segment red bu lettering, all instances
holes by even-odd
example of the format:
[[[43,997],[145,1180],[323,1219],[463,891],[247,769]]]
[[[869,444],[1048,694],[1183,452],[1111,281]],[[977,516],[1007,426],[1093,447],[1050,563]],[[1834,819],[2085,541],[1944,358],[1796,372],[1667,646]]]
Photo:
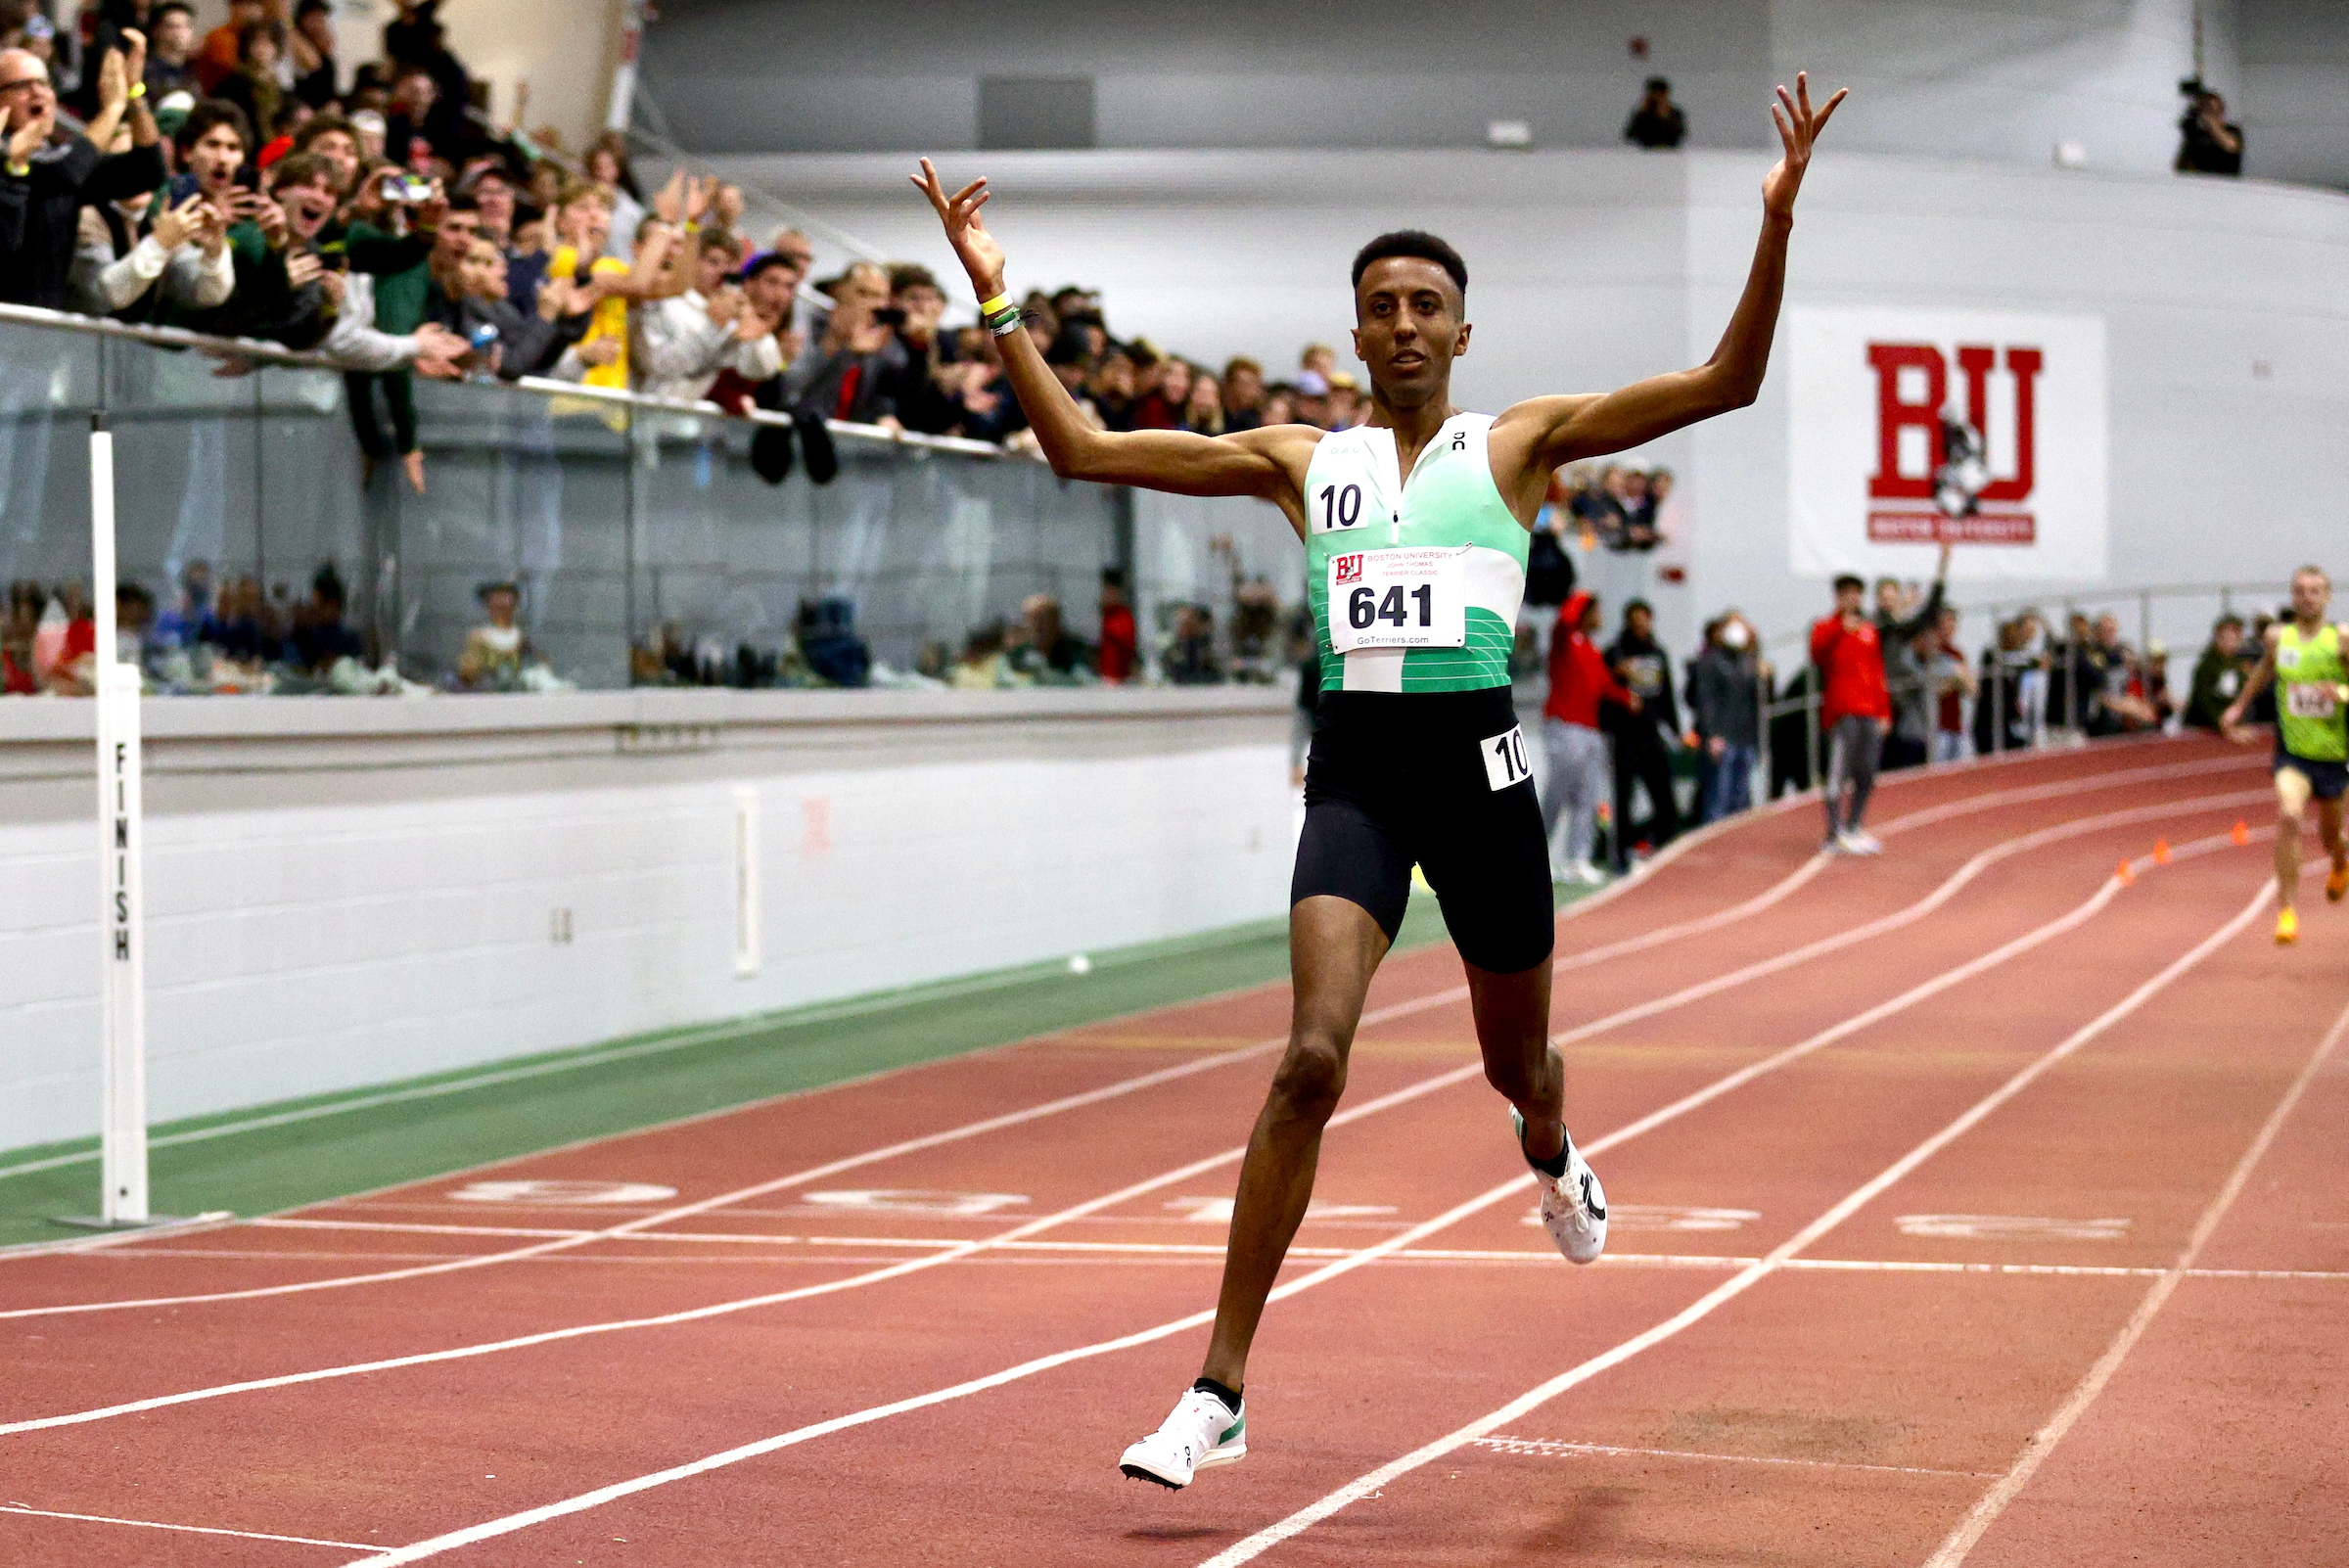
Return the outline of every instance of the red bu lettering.
[[[1872,500],[1931,502],[1935,494],[1935,474],[1945,463],[1943,417],[1949,391],[1949,362],[1939,347],[1930,344],[1869,344],[1866,357],[1877,378],[1878,468],[1868,481],[1868,495]],[[2004,362],[2013,381],[2014,473],[1992,481],[1977,498],[1984,503],[2017,503],[2029,498],[2035,486],[2036,426],[2035,381],[2044,364],[2043,350],[2030,346],[2007,346]],[[1988,437],[1988,378],[1998,359],[1997,351],[1989,346],[1961,345],[1956,349],[1957,367],[1965,384],[1964,418],[1975,432]],[[1901,462],[1901,433],[1913,427],[1924,435],[1925,460],[1920,472],[1903,473]],[[1905,369],[1921,373],[1921,395],[1913,399],[1903,396],[1900,378]]]
[[[1335,582],[1342,584],[1360,580],[1363,567],[1363,555],[1357,553],[1336,558]]]

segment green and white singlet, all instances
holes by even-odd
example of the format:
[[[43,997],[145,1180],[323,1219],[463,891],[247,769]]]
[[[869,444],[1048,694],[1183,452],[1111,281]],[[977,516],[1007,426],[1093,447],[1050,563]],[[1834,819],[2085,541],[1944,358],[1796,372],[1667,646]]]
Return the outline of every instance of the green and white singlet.
[[[2275,659],[2278,689],[2279,742],[2285,753],[2307,761],[2339,762],[2349,759],[2349,732],[2345,732],[2338,688],[2349,681],[2349,663],[2344,662],[2338,625],[2325,623],[2314,636],[2303,637],[2294,623],[2287,622],[2280,627]]]
[[[1316,446],[1307,473],[1309,600],[1314,615],[1324,692],[1464,692],[1510,685],[1508,663],[1524,587],[1531,534],[1509,509],[1493,480],[1488,441],[1494,416],[1464,413],[1451,417],[1402,477],[1393,430],[1368,426],[1328,434]]]

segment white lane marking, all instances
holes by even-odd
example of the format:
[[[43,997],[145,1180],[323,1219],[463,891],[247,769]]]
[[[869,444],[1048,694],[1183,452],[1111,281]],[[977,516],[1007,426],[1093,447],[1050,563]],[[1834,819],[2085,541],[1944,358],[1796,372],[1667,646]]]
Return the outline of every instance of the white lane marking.
[[[1610,1208],[1610,1234],[1626,1232],[1708,1232],[1734,1231],[1761,1218],[1761,1212],[1741,1209],[1641,1205],[1617,1203]],[[1523,1217],[1523,1224],[1540,1227],[1543,1222],[1538,1209]]]
[[[1003,1193],[899,1189],[820,1190],[804,1194],[803,1203],[819,1210],[835,1210],[845,1214],[877,1214],[945,1218],[987,1217],[1033,1201],[1025,1195]]]
[[[1717,1463],[1753,1464],[1985,1479],[1993,1478],[1992,1473],[1932,1467],[1907,1466],[1777,1456],[1714,1453],[1511,1437],[1488,1437],[1472,1440],[1473,1446],[1507,1454],[1529,1456],[1610,1456],[1676,1459]]]
[[[531,1227],[376,1222],[290,1217],[262,1217],[241,1222],[242,1225],[258,1228],[290,1228],[506,1237],[564,1238],[592,1236],[596,1231],[577,1228]],[[130,1257],[150,1255],[144,1252]]]
[[[633,1205],[662,1202],[678,1196],[676,1187],[640,1181],[530,1178],[476,1181],[443,1194],[449,1200],[476,1203],[552,1206],[563,1207]]]
[[[56,1415],[0,1423],[0,1435],[77,1424],[221,1397],[487,1355],[603,1333],[679,1324],[880,1283],[1032,1236],[1240,1159],[1245,1147],[1235,1147],[1121,1190],[1030,1222],[994,1237],[978,1239],[865,1273],[659,1315],[577,1325],[491,1342],[224,1384]],[[2120,890],[2118,878],[2108,878],[2096,895],[2068,915],[1803,1041],[1727,1076],[1584,1147],[1592,1155],[1635,1136],[2045,941],[2092,916]],[[1919,918],[1995,861],[2024,851],[2170,808],[2149,807],[2051,827],[1984,851],[1905,913]],[[1564,1044],[1728,988],[1723,982],[1757,978],[1790,966],[1781,955],[1578,1027],[1554,1038]],[[1483,1075],[1481,1060],[1435,1076],[1331,1117],[1332,1129]],[[1816,956],[1908,923],[1898,913],[1795,950],[1805,957]],[[490,1258],[535,1256],[638,1231],[661,1217],[652,1218]],[[1427,1231],[1421,1225],[1328,1267],[1343,1271],[1409,1244]],[[1533,1184],[1526,1175],[1475,1200],[1481,1206]],[[2231,840],[2216,836],[2173,851],[2174,860]],[[0,1319],[60,1311],[34,1308],[0,1314]],[[2203,803],[2179,803],[2177,810],[2208,808]],[[426,1266],[406,1272],[424,1273],[451,1266]]]
[[[1214,1321],[1212,1309],[1107,1341],[1055,1353],[985,1376],[806,1426],[515,1514],[476,1524],[364,1560],[348,1568],[383,1568],[419,1560],[772,1453],[840,1431],[990,1390],[1066,1364],[1144,1345]],[[2112,900],[2123,885],[2115,875],[2073,911],[1762,1061],[1727,1076],[1584,1146],[1588,1154],[1599,1154],[1716,1098],[1754,1079],[1921,1001],[2083,923]],[[1398,1252],[1532,1186],[1531,1174],[1511,1178],[1433,1219],[1274,1288],[1267,1297],[1268,1306]],[[1773,1261],[1765,1258],[1699,1302],[1739,1291]],[[1501,1421],[1457,1434],[1460,1443],[1491,1433]],[[1772,1256],[1788,1255],[1811,1236],[1807,1229]],[[2262,906],[2256,899],[2235,922],[2237,928]],[[2191,843],[2173,853],[2173,860],[2196,849]],[[2226,836],[2215,836],[2199,845],[2230,844]],[[1462,1071],[1481,1074],[1481,1063]]]
[[[2087,1241],[2109,1242],[2126,1240],[2132,1222],[2129,1218],[2075,1219],[1977,1215],[1924,1214],[1896,1217],[1895,1226],[1902,1235],[1922,1238],[2000,1241]]]
[[[1235,1568],[1406,1474],[1481,1437],[1490,1436],[1578,1385],[1681,1333],[1777,1270],[1783,1264],[1847,1220],[2050,1070],[2241,933],[2265,908],[2273,889],[2264,884],[2258,894],[2221,928],[2035,1061],[1769,1253],[1676,1314],[1533,1389],[1498,1409],[1372,1471],[1206,1560],[1199,1568]],[[2121,886],[2116,875],[2098,896],[2107,897]]]
[[[1236,1200],[1231,1196],[1217,1197],[1197,1196],[1169,1200],[1164,1207],[1180,1215],[1184,1222],[1227,1224],[1233,1220]],[[1399,1214],[1396,1206],[1324,1203],[1311,1200],[1303,1218],[1305,1223],[1357,1220],[1385,1219]]]
[[[2029,1484],[2043,1464],[2098,1396],[2178,1287],[2237,1198],[2312,1083],[2349,1028],[2349,1009],[2343,1010],[2236,1164],[2224,1186],[2205,1209],[2173,1266],[2153,1283],[2126,1323],[2050,1420],[2028,1440],[2008,1471],[1981,1498],[1926,1564],[1926,1568],[1958,1568],[1984,1534]]]
[[[0,1513],[81,1522],[125,1526],[158,1530],[370,1551],[381,1549],[376,1545],[176,1524],[43,1509],[9,1501],[0,1505]]]

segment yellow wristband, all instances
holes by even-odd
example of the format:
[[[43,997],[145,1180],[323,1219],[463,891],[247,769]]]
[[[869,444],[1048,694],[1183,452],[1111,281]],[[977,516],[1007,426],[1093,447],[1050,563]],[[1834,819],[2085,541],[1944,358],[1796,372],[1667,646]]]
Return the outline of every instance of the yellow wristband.
[[[983,319],[994,314],[1010,305],[1011,301],[1008,292],[996,295],[993,299],[982,302],[979,306],[979,314]]]
[[[134,101],[146,96],[147,90],[146,85],[143,80],[131,85],[126,95],[128,99]]]
[[[10,176],[21,179],[28,177],[31,170],[30,162],[13,162],[7,165],[7,171]]]

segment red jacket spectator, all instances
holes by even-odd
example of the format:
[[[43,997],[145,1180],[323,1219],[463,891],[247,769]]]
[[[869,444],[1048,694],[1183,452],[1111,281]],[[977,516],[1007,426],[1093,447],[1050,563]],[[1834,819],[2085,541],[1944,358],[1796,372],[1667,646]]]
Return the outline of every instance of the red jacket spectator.
[[[1568,723],[1593,729],[1599,728],[1598,708],[1601,698],[1628,706],[1633,694],[1615,677],[1605,659],[1581,624],[1593,597],[1586,592],[1576,592],[1562,605],[1552,636],[1549,658],[1549,694],[1543,713]]]
[[[1125,573],[1115,567],[1104,570],[1099,606],[1101,632],[1097,658],[1097,672],[1104,681],[1119,684],[1133,678],[1138,661],[1138,629],[1135,617],[1127,600]]]
[[[1892,715],[1882,647],[1876,625],[1865,617],[1857,617],[1857,626],[1847,625],[1841,614],[1824,617],[1813,624],[1810,641],[1812,660],[1821,673],[1823,684],[1821,726],[1830,728],[1844,716],[1870,716],[1889,723]]]

